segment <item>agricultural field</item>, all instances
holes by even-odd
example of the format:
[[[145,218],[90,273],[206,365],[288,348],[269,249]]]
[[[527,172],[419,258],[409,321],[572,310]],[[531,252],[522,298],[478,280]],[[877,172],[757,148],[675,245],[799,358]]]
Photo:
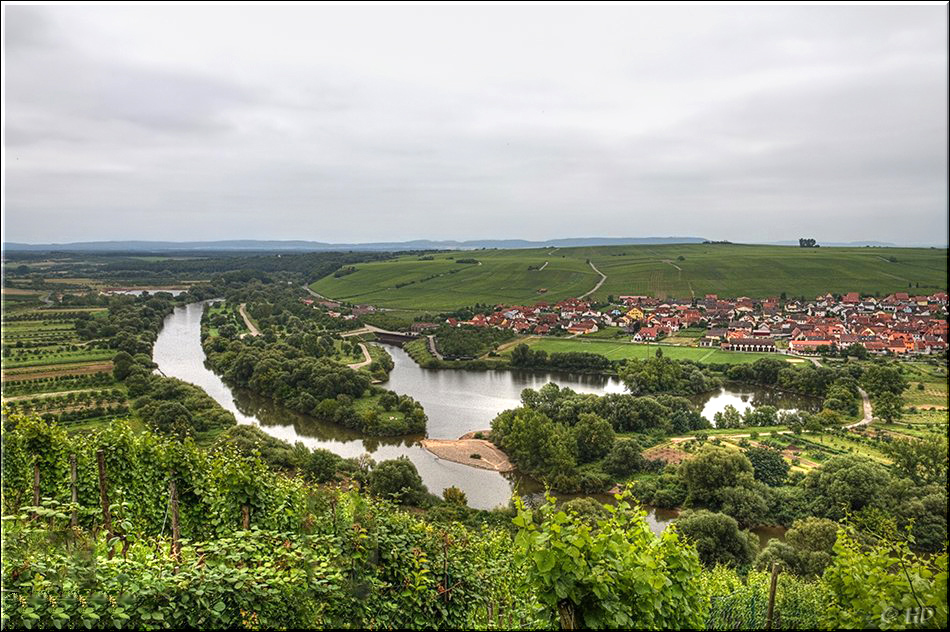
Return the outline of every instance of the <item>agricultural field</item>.
[[[75,309],[63,310],[37,309],[33,310],[8,310],[4,312],[2,343],[3,369],[3,405],[11,412],[35,413],[47,419],[54,419],[71,427],[80,424],[86,425],[128,414],[128,398],[124,387],[115,382],[111,373],[113,350],[96,348],[92,343],[81,340],[76,331],[78,319],[96,318],[103,311]]]
[[[824,293],[857,292],[884,295],[898,291],[932,292],[947,289],[947,249],[869,248],[828,248],[806,249],[795,247],[722,244],[685,244],[654,246],[620,246],[555,249],[494,250],[441,253],[424,257],[409,255],[386,261],[354,264],[352,273],[325,277],[310,285],[313,290],[333,299],[404,309],[449,309],[481,303],[528,304],[580,296],[594,289],[601,278],[591,264],[607,277],[602,286],[590,295],[600,301],[611,295],[644,294],[659,297],[688,298],[712,293],[727,297],[804,296],[809,299]],[[457,263],[456,259],[476,259],[476,264]]]
[[[763,353],[729,352],[714,348],[662,345],[626,342],[615,340],[576,338],[530,337],[522,341],[534,350],[543,350],[550,354],[558,352],[587,352],[602,355],[611,360],[619,360],[635,358],[641,359],[654,356],[658,348],[667,357],[678,360],[690,360],[698,362],[731,364],[750,363],[762,358],[780,358],[796,364],[804,361],[800,358],[790,358],[775,354]],[[509,356],[515,345],[509,343],[504,352]]]
[[[338,277],[331,275],[317,281],[310,286],[314,291],[334,299],[355,303],[368,303],[380,306],[420,310],[452,309],[477,303],[532,303],[543,300],[558,300],[582,294],[593,287],[599,277],[582,258],[548,256],[548,250],[500,250],[445,253],[429,257],[405,256],[387,261],[355,264],[355,272]],[[478,263],[460,263],[455,259],[468,260],[475,259]]]
[[[946,410],[948,406],[948,372],[946,366],[936,366],[919,362],[903,363],[904,374],[909,383],[909,388],[903,394],[906,406],[921,409],[933,408]]]

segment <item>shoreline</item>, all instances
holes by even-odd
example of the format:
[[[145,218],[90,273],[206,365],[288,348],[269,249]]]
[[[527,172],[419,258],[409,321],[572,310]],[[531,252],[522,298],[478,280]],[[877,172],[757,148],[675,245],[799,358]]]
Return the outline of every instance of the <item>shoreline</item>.
[[[509,460],[506,454],[488,440],[471,438],[474,433],[468,433],[457,439],[424,439],[420,441],[422,447],[438,458],[469,466],[503,473],[515,471],[515,467]],[[474,454],[480,455],[476,458],[472,458]]]

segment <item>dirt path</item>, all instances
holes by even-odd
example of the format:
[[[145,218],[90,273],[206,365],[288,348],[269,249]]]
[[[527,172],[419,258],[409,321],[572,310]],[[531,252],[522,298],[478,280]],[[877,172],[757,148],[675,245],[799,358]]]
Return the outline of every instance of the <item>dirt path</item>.
[[[245,310],[246,303],[242,303],[239,307],[239,311],[248,329],[251,336],[259,336],[260,332],[250,319]]]
[[[474,467],[501,472],[508,472],[515,469],[504,453],[487,440],[471,438],[467,439],[450,440],[436,439],[425,439],[421,441],[422,446],[437,457],[446,460]],[[472,458],[472,454],[478,454],[480,458]]]
[[[385,330],[371,325],[364,325],[364,327],[357,329],[348,331],[340,334],[340,337],[348,337],[372,333],[377,333],[397,335],[401,336],[406,335],[402,332],[397,332]]]
[[[2,372],[2,377],[3,381],[12,380],[31,380],[50,377],[73,375],[83,375],[87,374],[112,371],[112,362],[103,362],[105,363],[86,364],[52,365],[62,367],[58,369],[52,369],[48,366],[38,367],[27,367],[24,369],[13,369]]]
[[[595,266],[593,262],[589,262],[590,267],[601,277],[600,281],[589,291],[579,296],[578,298],[584,298],[590,295],[598,290],[602,285],[607,278],[607,276],[600,272]]]
[[[426,335],[428,348],[431,354],[440,360],[444,360],[443,356],[438,350],[436,346],[435,339],[435,335]]]
[[[63,391],[41,392],[2,398],[2,402],[8,402],[26,400],[37,398],[42,399],[50,397],[63,396],[70,394],[83,393],[92,393],[97,392],[100,390],[111,390],[111,388],[107,386],[103,386],[102,388],[93,388]]]
[[[372,363],[372,358],[365,343],[360,342],[359,345],[362,351],[364,356],[364,360],[360,362],[347,365],[352,369],[357,370],[366,366]]]
[[[540,271],[544,270],[547,266],[549,262],[547,261],[545,261],[543,265],[539,268],[538,267],[538,271]]]
[[[859,387],[858,390],[862,398],[863,412],[864,414],[863,419],[855,423],[845,426],[846,428],[850,429],[867,425],[871,422],[873,418],[872,407],[867,392]]]

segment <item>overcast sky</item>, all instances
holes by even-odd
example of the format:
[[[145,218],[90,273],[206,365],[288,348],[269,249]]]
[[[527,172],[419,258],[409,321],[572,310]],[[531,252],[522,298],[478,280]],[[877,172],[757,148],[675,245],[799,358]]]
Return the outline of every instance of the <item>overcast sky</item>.
[[[5,240],[35,243],[109,239],[195,240],[249,238],[357,242],[416,239],[696,236],[737,241],[774,241],[808,236],[827,241],[877,240],[908,244],[946,244],[948,210],[948,39],[946,6],[570,7],[511,6],[375,7],[47,7],[4,5],[5,115]]]

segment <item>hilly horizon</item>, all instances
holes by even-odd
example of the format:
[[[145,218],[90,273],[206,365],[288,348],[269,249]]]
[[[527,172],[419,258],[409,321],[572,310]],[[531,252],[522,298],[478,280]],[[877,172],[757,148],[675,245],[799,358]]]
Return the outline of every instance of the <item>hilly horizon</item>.
[[[509,239],[455,240],[442,240],[420,239],[404,241],[339,243],[304,240],[266,240],[246,239],[179,241],[147,240],[119,240],[52,243],[3,242],[3,250],[13,252],[34,252],[57,251],[84,252],[161,252],[184,251],[240,251],[255,252],[262,251],[313,252],[343,250],[360,251],[454,250],[499,249],[521,249],[551,247],[563,248],[620,245],[664,245],[701,243],[714,240],[692,236],[672,236],[668,237],[574,237],[543,240]],[[818,244],[827,247],[904,247],[909,248],[930,247],[945,248],[947,244],[898,244],[891,242],[864,240],[845,242],[822,242]],[[798,246],[797,240],[784,240],[773,242],[731,242],[737,244],[789,246]]]

